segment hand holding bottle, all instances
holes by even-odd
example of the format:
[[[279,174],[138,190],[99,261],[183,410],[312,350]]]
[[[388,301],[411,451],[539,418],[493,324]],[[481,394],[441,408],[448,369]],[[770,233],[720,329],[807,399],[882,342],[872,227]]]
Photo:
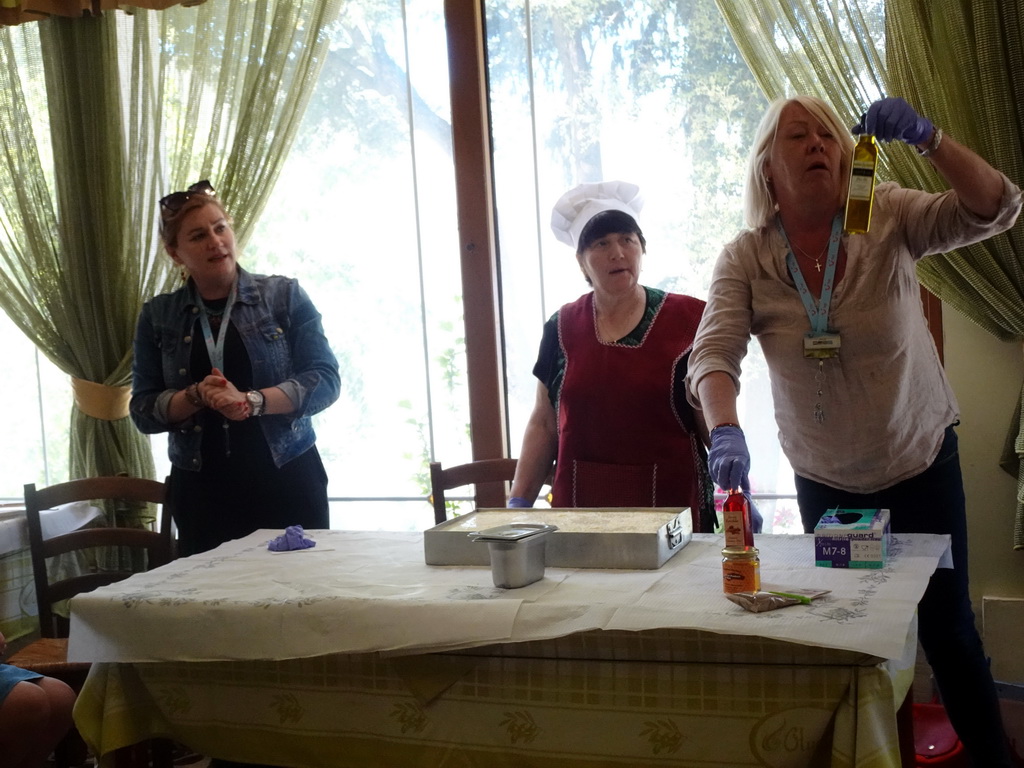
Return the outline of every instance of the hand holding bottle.
[[[917,114],[913,107],[903,99],[898,97],[888,97],[874,102],[862,116],[859,123],[850,130],[855,134],[870,134],[883,141],[899,140],[912,145],[921,144],[931,138],[935,126],[930,120]]]
[[[708,464],[710,476],[719,487],[725,490],[736,489],[749,490],[749,478],[750,457],[742,429],[735,425],[720,425],[711,431],[711,444],[708,456]]]

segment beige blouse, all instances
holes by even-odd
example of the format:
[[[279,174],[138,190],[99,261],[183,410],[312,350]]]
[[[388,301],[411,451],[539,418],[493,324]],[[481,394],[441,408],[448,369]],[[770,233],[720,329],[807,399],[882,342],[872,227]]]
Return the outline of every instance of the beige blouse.
[[[768,366],[781,447],[798,475],[847,491],[869,494],[921,473],[937,456],[945,428],[958,419],[958,404],[941,365],[922,310],[915,266],[918,259],[983,240],[1011,228],[1021,210],[1021,191],[1004,177],[1004,191],[999,214],[986,222],[961,206],[953,191],[934,195],[888,183],[877,186],[871,229],[869,234],[844,236],[847,259],[846,273],[833,292],[829,326],[841,334],[840,356],[824,360],[821,405],[825,420],[815,422],[818,361],[803,356],[803,337],[811,330],[807,314],[786,264],[786,245],[774,226],[744,232],[724,247],[716,264],[705,312],[696,337],[687,377],[688,399],[699,408],[696,388],[702,378],[715,370],[729,373],[739,390],[740,367],[751,335],[758,337]]]

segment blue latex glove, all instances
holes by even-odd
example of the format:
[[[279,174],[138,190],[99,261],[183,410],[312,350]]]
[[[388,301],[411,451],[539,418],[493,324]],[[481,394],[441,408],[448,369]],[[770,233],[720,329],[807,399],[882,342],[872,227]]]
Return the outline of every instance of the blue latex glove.
[[[913,107],[903,99],[898,97],[888,97],[874,102],[862,116],[859,123],[850,130],[855,134],[873,134],[877,139],[885,141],[900,140],[912,145],[921,144],[930,138],[934,130],[934,125],[930,120],[917,114]]]
[[[304,531],[301,525],[294,525],[286,528],[284,535],[276,537],[267,544],[270,551],[285,551],[306,549],[316,546],[316,542],[311,539],[304,536]]]
[[[507,508],[532,508],[534,503],[523,497],[509,497],[507,504]]]
[[[727,426],[715,427],[711,434],[711,445],[708,456],[709,475],[719,487],[727,491],[738,489],[749,491],[749,476],[750,458],[743,431],[739,427]]]
[[[747,500],[750,518],[751,529],[753,533],[757,534],[762,532],[763,528],[763,517],[757,509],[750,495],[749,491],[745,491],[744,494]]]

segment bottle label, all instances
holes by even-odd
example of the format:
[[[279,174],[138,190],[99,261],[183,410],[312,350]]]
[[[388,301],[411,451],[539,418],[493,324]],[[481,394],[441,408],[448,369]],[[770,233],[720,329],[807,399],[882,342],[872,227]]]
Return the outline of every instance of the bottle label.
[[[743,509],[723,509],[722,513],[724,534],[724,544],[726,548],[741,548],[747,545],[745,530],[745,514]]]
[[[849,198],[866,201],[871,200],[874,181],[874,169],[870,167],[866,168],[855,167],[852,170],[849,189]]]

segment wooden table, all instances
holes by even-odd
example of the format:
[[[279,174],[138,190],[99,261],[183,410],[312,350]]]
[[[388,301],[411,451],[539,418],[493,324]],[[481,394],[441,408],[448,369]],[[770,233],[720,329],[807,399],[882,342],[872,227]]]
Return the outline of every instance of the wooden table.
[[[895,710],[909,689],[916,647],[916,604],[948,544],[944,536],[896,536],[886,568],[876,571],[819,569],[813,566],[813,542],[809,536],[759,536],[765,585],[823,587],[833,592],[814,604],[754,615],[721,596],[720,537],[701,534],[657,572],[596,571],[548,568],[545,580],[518,590],[495,589],[488,568],[425,566],[420,534],[313,531],[319,547],[299,553],[271,554],[265,543],[278,532],[262,531],[208,553],[188,558],[72,600],[71,657],[94,664],[76,708],[76,723],[100,755],[152,736],[169,736],[203,753],[234,760],[298,766],[727,766],[899,766]]]

